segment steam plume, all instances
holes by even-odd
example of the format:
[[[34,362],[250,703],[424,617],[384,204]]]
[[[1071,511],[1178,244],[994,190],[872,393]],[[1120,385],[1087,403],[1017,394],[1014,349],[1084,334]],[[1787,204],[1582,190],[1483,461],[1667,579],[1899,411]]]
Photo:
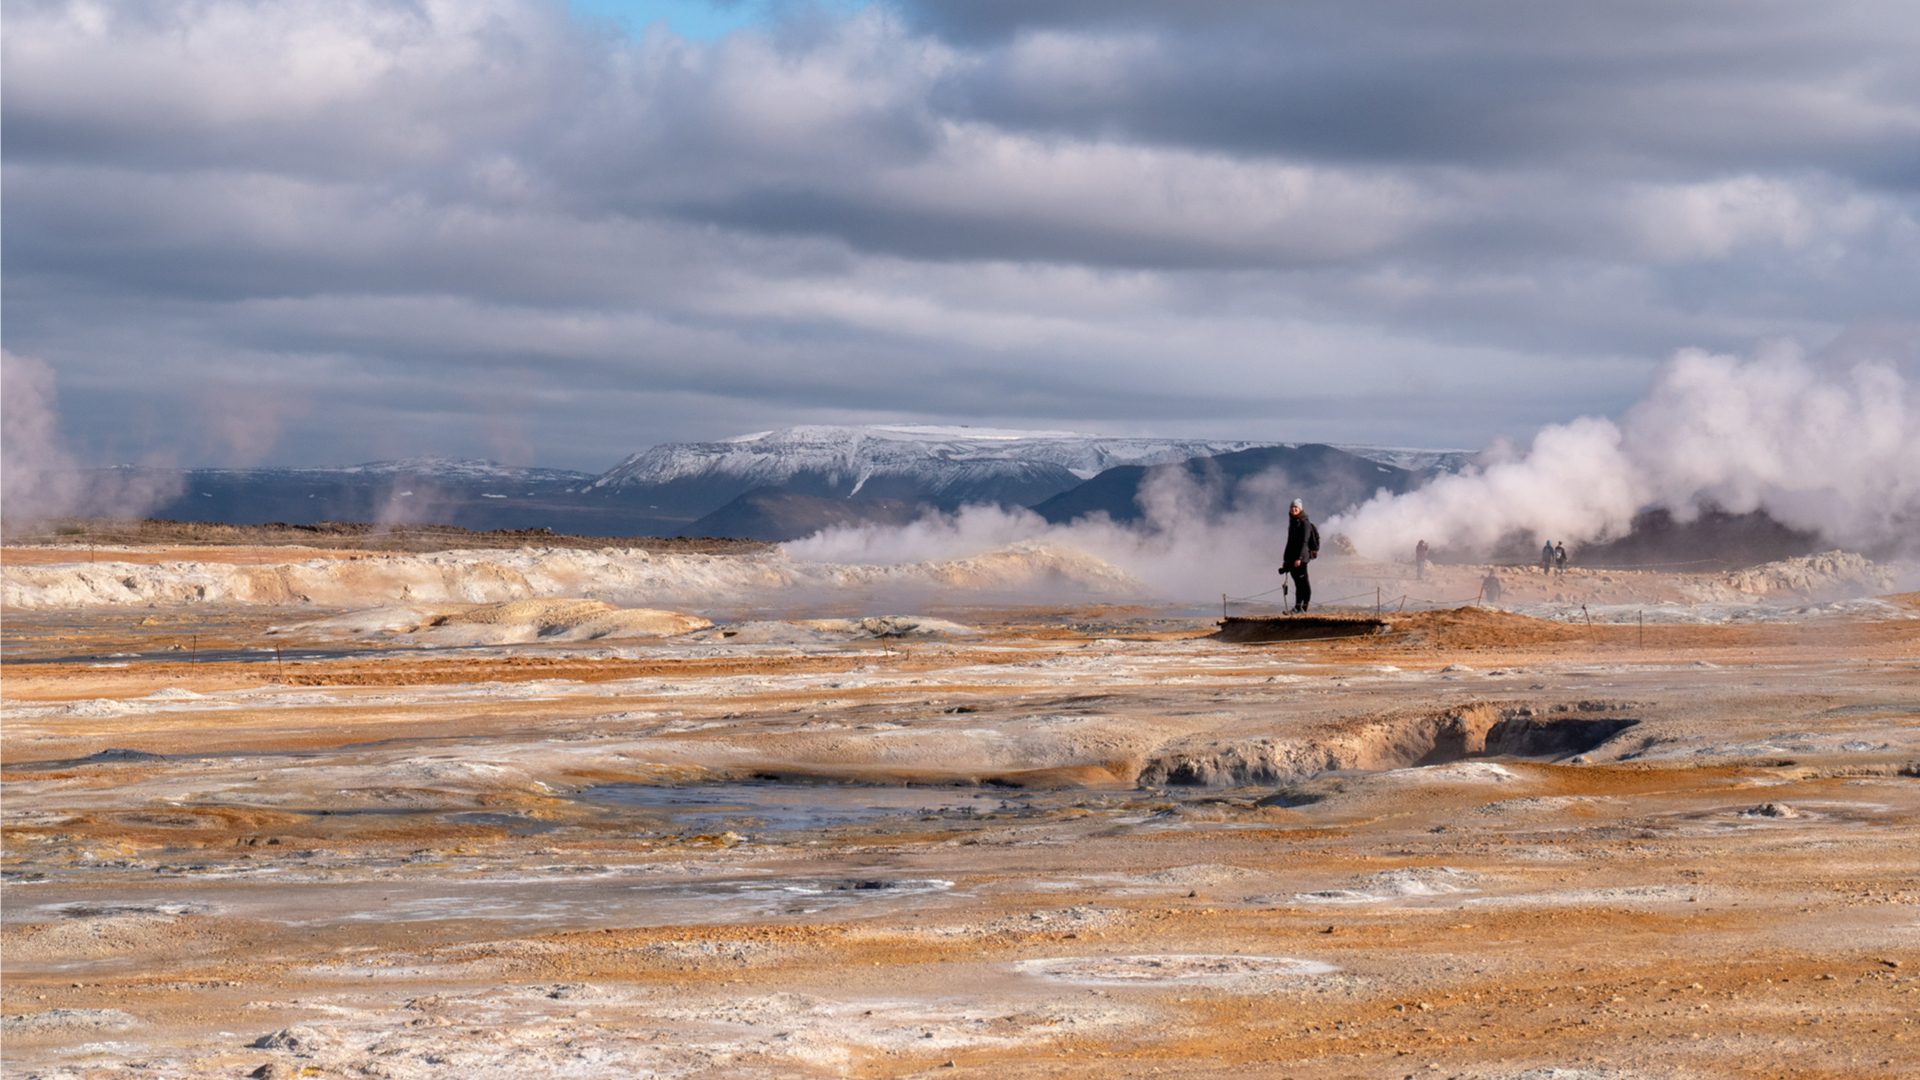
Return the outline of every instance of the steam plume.
[[[0,349],[0,519],[11,532],[50,518],[73,516],[94,517],[142,517],[158,504],[179,493],[181,480],[177,474],[152,470],[82,471],[64,445],[56,410],[56,380],[51,367],[39,359]]]
[[[1542,429],[1523,455],[1496,446],[1491,463],[1400,496],[1379,495],[1328,524],[1349,537],[1362,556],[1399,557],[1421,539],[1461,552],[1484,552],[1500,541],[1521,534],[1540,540],[1586,541],[1624,535],[1637,512],[1662,507],[1684,522],[1713,506],[1738,514],[1761,509],[1785,525],[1819,534],[1835,544],[1874,554],[1920,551],[1913,533],[1920,524],[1920,425],[1915,388],[1890,359],[1842,364],[1812,362],[1793,347],[1779,346],[1748,359],[1684,350],[1663,368],[1648,396],[1617,421],[1588,417]]]
[[[1024,542],[1082,551],[1120,568],[1146,584],[1158,598],[1194,601],[1218,597],[1224,588],[1239,593],[1277,585],[1276,567],[1286,532],[1286,508],[1293,486],[1283,471],[1275,470],[1242,480],[1240,497],[1230,509],[1218,485],[1197,481],[1182,469],[1150,470],[1138,498],[1144,519],[1135,525],[1120,525],[1102,513],[1058,526],[1027,510],[971,505],[951,514],[933,513],[906,525],[837,526],[784,546],[789,554],[804,560],[838,563],[898,563],[959,558]]]
[[[68,479],[76,473],[74,463],[61,448],[53,406],[54,381],[51,369],[38,359],[0,350],[0,514],[12,525],[48,516],[48,509],[66,506],[71,498]]]

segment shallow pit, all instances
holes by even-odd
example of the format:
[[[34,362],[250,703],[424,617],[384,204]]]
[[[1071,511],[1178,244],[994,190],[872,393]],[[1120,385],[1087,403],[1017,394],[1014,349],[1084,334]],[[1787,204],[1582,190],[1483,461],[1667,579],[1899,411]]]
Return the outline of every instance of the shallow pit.
[[[1148,986],[1159,984],[1188,985],[1226,985],[1279,978],[1299,978],[1333,973],[1339,968],[1324,962],[1284,957],[1213,954],[1143,954],[1122,956],[1046,958],[1018,961],[1015,967],[1023,973],[1047,979],[1085,985]]]

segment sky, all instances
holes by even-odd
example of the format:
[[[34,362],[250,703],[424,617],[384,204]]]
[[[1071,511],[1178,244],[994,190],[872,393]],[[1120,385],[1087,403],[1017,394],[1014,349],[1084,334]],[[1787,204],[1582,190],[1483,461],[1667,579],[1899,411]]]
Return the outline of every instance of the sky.
[[[0,60],[0,340],[32,370],[71,455],[88,464],[321,465],[430,454],[602,471],[641,447],[809,423],[913,422],[1230,438],[1473,448],[1583,416],[1619,416],[1683,350],[1750,355],[1788,343],[1813,357],[1870,353],[1912,371],[1920,324],[1920,30],[1910,2],[1741,0],[1601,4],[1149,0],[573,0],[4,0]]]

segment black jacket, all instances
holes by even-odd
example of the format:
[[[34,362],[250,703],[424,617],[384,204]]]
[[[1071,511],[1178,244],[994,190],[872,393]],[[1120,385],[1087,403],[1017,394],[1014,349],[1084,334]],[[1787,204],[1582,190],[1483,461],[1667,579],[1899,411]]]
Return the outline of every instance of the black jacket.
[[[1317,528],[1304,512],[1296,517],[1290,515],[1287,541],[1283,556],[1283,569],[1292,571],[1294,562],[1303,558],[1310,560],[1317,557],[1320,540]]]

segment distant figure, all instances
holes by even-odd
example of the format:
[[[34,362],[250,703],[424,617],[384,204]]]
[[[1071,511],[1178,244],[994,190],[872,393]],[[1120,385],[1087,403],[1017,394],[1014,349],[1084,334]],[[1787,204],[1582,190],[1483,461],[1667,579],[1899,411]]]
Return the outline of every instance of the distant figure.
[[[1280,572],[1291,576],[1295,589],[1296,599],[1292,611],[1303,612],[1308,610],[1311,593],[1308,570],[1308,564],[1317,557],[1320,540],[1317,528],[1306,515],[1301,499],[1295,498],[1290,505],[1288,534]]]
[[[1501,584],[1495,573],[1490,570],[1482,582],[1482,598],[1488,605],[1498,605],[1501,595]]]
[[[1422,539],[1417,542],[1414,555],[1416,566],[1416,580],[1424,580],[1425,569],[1429,560],[1430,549],[1426,540]]]
[[[1553,557],[1556,573],[1563,576],[1567,567],[1568,555],[1563,542],[1556,541],[1553,550]]]
[[[1551,574],[1554,560],[1554,543],[1549,540],[1543,546],[1541,557],[1541,564],[1543,575]]]

